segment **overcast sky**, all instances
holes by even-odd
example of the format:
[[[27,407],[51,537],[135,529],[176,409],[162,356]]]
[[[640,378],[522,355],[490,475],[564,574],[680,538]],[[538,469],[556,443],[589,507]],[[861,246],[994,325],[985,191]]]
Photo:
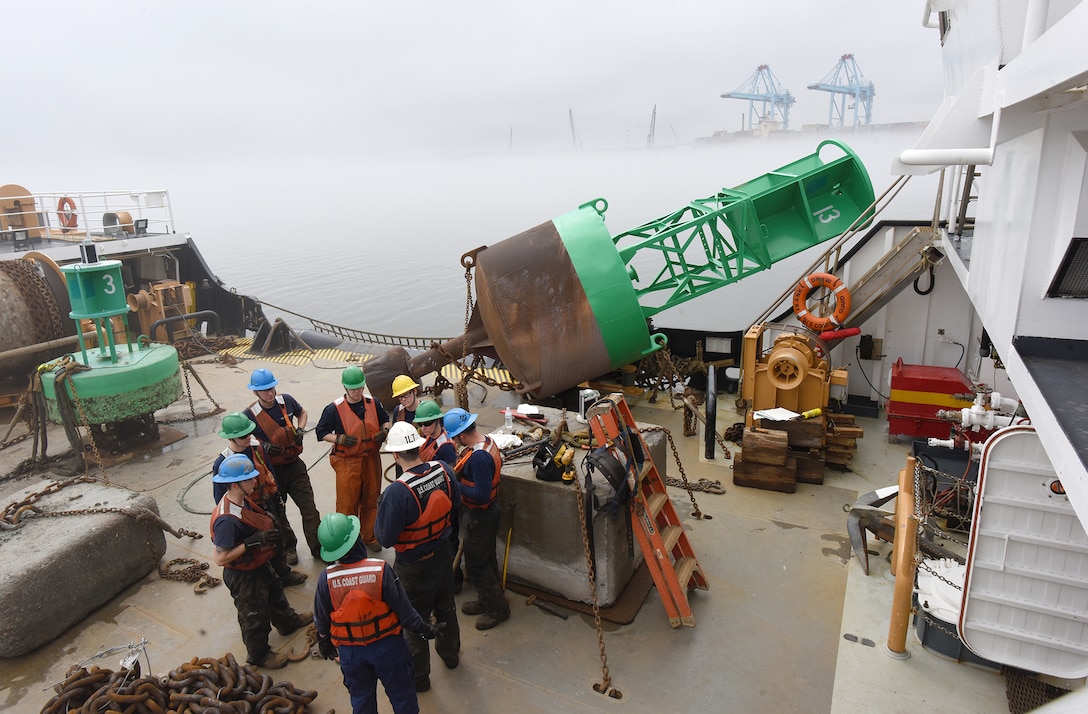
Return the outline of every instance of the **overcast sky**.
[[[5,66],[3,125],[8,138],[5,164],[26,160],[101,161],[103,156],[157,160],[323,152],[395,155],[406,151],[458,155],[509,149],[528,151],[570,148],[569,109],[584,148],[645,146],[652,108],[657,104],[656,144],[686,143],[719,130],[739,130],[748,102],[719,97],[742,86],[760,64],[768,64],[782,85],[796,97],[790,128],[827,121],[829,95],[805,88],[830,73],[843,53],[853,53],[865,78],[876,86],[872,120],[879,123],[928,120],[941,100],[938,35],[921,27],[923,0],[879,0],[743,2],[550,0],[546,2],[345,2],[80,0],[76,1],[6,4],[1,52]]]

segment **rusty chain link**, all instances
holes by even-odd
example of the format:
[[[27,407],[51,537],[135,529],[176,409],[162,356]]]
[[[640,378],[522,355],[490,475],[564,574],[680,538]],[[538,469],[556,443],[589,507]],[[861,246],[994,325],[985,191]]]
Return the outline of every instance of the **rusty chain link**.
[[[208,588],[214,587],[220,584],[221,580],[208,574],[209,563],[189,558],[176,558],[158,567],[159,576],[163,579],[181,582],[194,582],[193,591],[197,594],[204,594]],[[173,566],[184,566],[176,569]]]
[[[724,493],[725,489],[721,485],[720,481],[711,481],[703,478],[699,483],[705,482],[708,487],[716,487],[714,491],[709,488],[694,489],[687,477],[671,432],[664,427],[656,426],[639,428],[640,433],[647,433],[657,431],[663,432],[666,436],[680,475],[680,479],[670,478],[665,479],[667,485],[674,486],[682,486],[687,492],[693,507],[692,516],[699,519],[712,519],[712,516],[703,514],[700,510],[694,495],[694,490],[705,490],[715,493]]]
[[[183,361],[181,365],[185,383],[185,388],[190,410],[191,417],[176,417],[158,420],[158,423],[165,424],[178,423],[188,421],[195,421],[213,416],[225,411],[211,394],[208,388],[200,377],[187,361]],[[198,415],[195,411],[194,401],[191,392],[189,377],[190,372],[202,388],[208,398],[212,403],[214,408]]]
[[[592,685],[594,691],[618,699],[622,698],[622,693],[616,688],[611,686],[611,677],[607,661],[607,657],[603,635],[603,628],[600,615],[600,609],[591,547],[589,541],[585,512],[584,498],[579,477],[575,477],[573,481],[575,488],[581,534],[586,563],[588,580],[590,588],[595,627],[597,636],[602,673],[602,680]]]
[[[297,689],[291,682],[284,680],[276,682],[270,675],[260,673],[254,665],[240,664],[230,652],[220,659],[194,658],[163,676],[140,675],[139,661],[133,661],[131,669],[122,668],[115,672],[95,666],[89,668],[74,666],[69,669],[63,682],[54,686],[55,695],[42,708],[42,714],[60,714],[71,711],[97,712],[101,711],[120,712],[216,712],[235,714],[255,712],[304,712],[319,693],[315,690]]]

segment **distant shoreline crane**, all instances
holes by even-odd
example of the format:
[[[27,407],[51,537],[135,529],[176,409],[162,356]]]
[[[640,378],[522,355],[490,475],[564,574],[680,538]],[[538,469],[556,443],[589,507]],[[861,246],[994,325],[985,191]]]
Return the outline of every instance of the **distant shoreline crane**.
[[[865,83],[865,79],[859,70],[853,54],[844,54],[831,72],[818,83],[808,85],[807,89],[827,92],[831,94],[828,121],[828,127],[846,127],[846,111],[853,108],[853,119],[852,126],[871,124],[872,99],[875,94],[875,88],[872,82]],[[847,105],[847,99],[852,99],[852,105]],[[859,116],[859,108],[864,114]]]
[[[778,114],[782,116],[782,130],[789,130],[789,110],[796,100],[788,91],[783,89],[767,64],[762,64],[743,84],[734,91],[721,94],[721,98],[735,98],[749,101],[748,123],[750,129],[755,127],[756,123],[753,118],[758,119],[758,123],[769,121],[775,121]]]

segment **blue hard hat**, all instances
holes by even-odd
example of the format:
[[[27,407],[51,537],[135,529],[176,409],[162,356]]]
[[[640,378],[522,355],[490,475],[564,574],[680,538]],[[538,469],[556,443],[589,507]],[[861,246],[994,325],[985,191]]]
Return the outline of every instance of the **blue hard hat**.
[[[257,476],[258,474],[250,458],[243,454],[233,454],[224,459],[220,464],[217,473],[213,475],[212,482],[221,483],[234,483],[248,480]]]
[[[250,382],[247,388],[256,391],[260,391],[270,389],[277,385],[278,381],[270,370],[262,368],[258,368],[252,373]]]
[[[453,408],[446,413],[443,417],[443,425],[449,437],[452,438],[460,434],[477,420],[478,414],[471,414],[465,410],[460,408]]]

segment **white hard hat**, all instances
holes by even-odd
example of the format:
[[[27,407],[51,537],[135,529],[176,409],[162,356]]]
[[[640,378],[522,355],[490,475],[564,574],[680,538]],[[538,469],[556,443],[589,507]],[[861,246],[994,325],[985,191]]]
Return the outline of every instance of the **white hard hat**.
[[[420,448],[424,441],[414,426],[410,423],[401,421],[396,423],[391,426],[382,450],[388,452],[400,452]]]

